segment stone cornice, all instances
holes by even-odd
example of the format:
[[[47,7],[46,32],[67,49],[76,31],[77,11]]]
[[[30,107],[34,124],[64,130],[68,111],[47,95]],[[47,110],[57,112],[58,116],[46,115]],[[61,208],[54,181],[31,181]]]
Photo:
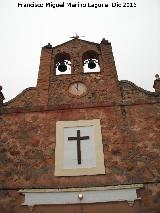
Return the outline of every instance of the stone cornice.
[[[0,112],[0,114],[7,114],[20,113],[39,112],[56,111],[61,110],[80,109],[94,108],[109,107],[116,107],[127,106],[144,105],[155,104],[160,103],[160,99],[159,97],[156,101],[154,100],[145,100],[140,99],[134,102],[130,100],[128,101],[129,100],[119,102],[101,103],[76,104],[72,104],[54,105],[45,105],[35,106],[17,107],[11,107],[9,108],[1,107]]]

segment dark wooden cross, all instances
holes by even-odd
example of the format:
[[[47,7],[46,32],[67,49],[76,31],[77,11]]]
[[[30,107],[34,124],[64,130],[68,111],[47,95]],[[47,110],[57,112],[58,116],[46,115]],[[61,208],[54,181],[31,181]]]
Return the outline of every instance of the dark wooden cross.
[[[89,136],[82,136],[81,138],[80,134],[80,130],[77,130],[77,137],[68,137],[69,142],[71,140],[76,140],[77,142],[77,156],[78,164],[81,164],[81,140],[85,140],[89,139]]]

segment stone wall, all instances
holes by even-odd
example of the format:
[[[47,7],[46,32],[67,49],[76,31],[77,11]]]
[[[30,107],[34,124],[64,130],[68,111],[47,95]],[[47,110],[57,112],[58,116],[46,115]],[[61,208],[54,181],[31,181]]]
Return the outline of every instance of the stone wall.
[[[0,165],[1,174],[0,178],[2,187],[28,187],[70,187],[91,186],[96,186],[135,183],[159,181],[160,166],[159,162],[160,148],[159,144],[160,128],[160,104],[142,104],[144,105],[112,106],[76,109],[66,109],[37,112],[30,112],[8,113],[1,115],[0,124],[1,133],[0,144]],[[105,158],[106,175],[96,175],[91,178],[86,176],[82,177],[54,177],[54,155],[56,142],[55,139],[56,121],[79,120],[90,120],[93,119],[101,119],[102,136]]]
[[[118,81],[114,60],[110,43],[103,40],[100,45],[95,43],[75,39],[53,48],[49,45],[42,49],[39,73],[36,87],[28,88],[12,100],[6,103],[1,102],[0,115],[0,212],[13,213],[28,212],[27,208],[19,206],[23,201],[23,196],[18,193],[18,189],[31,188],[58,188],[79,187],[108,186],[124,184],[144,183],[144,188],[140,189],[138,193],[142,196],[142,201],[136,201],[134,207],[129,207],[127,203],[116,203],[84,205],[86,212],[101,212],[117,212],[158,213],[159,205],[159,197],[160,165],[159,161],[160,157],[160,146],[159,142],[160,134],[160,94],[157,92],[148,92],[127,81]],[[98,175],[74,177],[54,177],[55,159],[56,133],[56,121],[63,121],[90,120],[92,119],[100,119],[101,123],[104,158],[106,173],[105,175]],[[95,50],[99,55],[99,61],[101,69],[101,73],[82,73],[82,59],[83,53],[89,50]],[[54,60],[57,54],[65,51],[71,55],[72,68],[73,72],[71,75],[56,76]],[[71,83],[78,81],[85,83],[87,87],[87,94],[82,97],[73,97],[68,93],[68,88]],[[41,206],[36,207],[35,212],[64,212],[64,206],[57,206]],[[65,206],[65,211],[74,212],[78,211],[79,205],[74,205],[70,206]]]

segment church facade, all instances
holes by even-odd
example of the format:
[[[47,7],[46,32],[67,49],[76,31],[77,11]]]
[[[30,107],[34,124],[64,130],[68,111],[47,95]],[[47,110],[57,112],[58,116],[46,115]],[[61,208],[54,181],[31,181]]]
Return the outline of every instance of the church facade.
[[[111,45],[107,40],[103,39],[100,44],[87,41],[76,38],[54,47],[49,44],[42,48],[38,77],[36,87],[27,88],[11,101],[5,103],[1,87],[0,96],[0,212],[9,213],[24,213],[31,211],[38,213],[54,212],[59,213],[63,212],[78,213],[105,213],[109,212],[114,213],[158,213],[160,209],[160,79],[157,74],[154,83],[155,92],[147,91],[126,80],[119,81],[118,78]]]

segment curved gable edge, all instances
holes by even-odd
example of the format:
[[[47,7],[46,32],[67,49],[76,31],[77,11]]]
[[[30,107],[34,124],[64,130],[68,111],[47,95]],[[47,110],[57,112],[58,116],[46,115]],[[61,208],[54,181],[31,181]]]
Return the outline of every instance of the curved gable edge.
[[[30,92],[31,93],[33,91],[37,92],[36,91],[36,87],[30,87],[25,89],[15,97],[12,99],[4,103],[3,106],[3,107],[7,106],[6,107],[17,102],[18,101],[20,101],[23,97],[24,99],[24,97],[28,92],[28,96]]]
[[[138,91],[140,93],[144,93],[142,94],[152,97],[150,96],[155,97],[160,97],[160,94],[155,92],[148,91],[138,86],[132,82],[127,80],[120,80],[119,83],[122,90],[122,92],[124,88],[127,87],[131,89],[132,87],[132,90]]]

